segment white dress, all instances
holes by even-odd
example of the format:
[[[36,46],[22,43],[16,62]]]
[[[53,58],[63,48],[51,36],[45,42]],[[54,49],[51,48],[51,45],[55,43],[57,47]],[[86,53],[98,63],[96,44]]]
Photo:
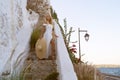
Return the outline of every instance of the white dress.
[[[51,50],[50,46],[50,42],[52,38],[52,25],[50,24],[45,24],[46,30],[44,34],[44,36],[43,36],[46,41],[46,51],[47,49],[46,54],[47,59],[48,58],[50,54],[50,48]]]

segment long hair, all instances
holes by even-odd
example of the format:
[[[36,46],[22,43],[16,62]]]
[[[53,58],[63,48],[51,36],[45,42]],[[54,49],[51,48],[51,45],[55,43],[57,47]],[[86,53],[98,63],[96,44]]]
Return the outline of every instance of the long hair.
[[[51,17],[50,13],[49,13],[45,16],[47,23],[52,24],[52,15]]]

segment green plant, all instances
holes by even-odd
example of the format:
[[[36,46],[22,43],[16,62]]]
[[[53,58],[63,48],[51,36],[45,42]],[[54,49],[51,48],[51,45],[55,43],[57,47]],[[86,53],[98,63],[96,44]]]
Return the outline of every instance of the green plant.
[[[68,32],[66,17],[64,20],[64,27],[63,32],[63,36],[65,43],[66,46],[68,51],[69,55],[70,58],[73,63],[77,63],[78,60],[75,56],[73,51],[71,51],[71,47],[69,47],[69,45],[71,37],[71,33],[74,32],[71,26],[69,29],[69,30]]]
[[[69,56],[72,62],[74,63],[78,63],[78,60],[75,56],[71,50],[70,52],[70,48],[69,45],[71,37],[71,33],[75,31],[72,30],[72,28],[71,26],[68,32],[67,29],[67,22],[65,18],[64,20],[64,29],[60,24],[58,20],[56,20],[56,21],[60,28],[61,32],[63,36],[64,41],[68,52],[69,54]]]
[[[54,72],[52,73],[45,78],[45,80],[59,80],[57,79],[59,74],[58,72]]]
[[[30,41],[30,49],[33,50],[34,50],[35,46],[36,43],[40,35],[40,30],[37,28],[33,30]]]
[[[51,14],[52,18],[56,20],[58,22],[59,21],[56,11],[55,13],[55,9],[54,11],[52,7],[49,9],[51,10]]]

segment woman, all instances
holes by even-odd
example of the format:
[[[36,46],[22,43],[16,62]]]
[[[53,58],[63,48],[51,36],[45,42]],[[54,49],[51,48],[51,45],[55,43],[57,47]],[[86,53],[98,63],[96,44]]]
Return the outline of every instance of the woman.
[[[50,43],[52,39],[52,35],[53,31],[51,30],[53,30],[52,21],[52,16],[51,18],[50,14],[47,14],[45,17],[46,20],[44,25],[43,23],[42,30],[42,34],[43,32],[42,37],[43,38],[38,39],[37,43],[36,44],[36,52],[37,56],[41,59],[42,58],[49,58],[49,57],[51,54],[51,44]],[[43,57],[43,55],[44,55],[44,56]]]

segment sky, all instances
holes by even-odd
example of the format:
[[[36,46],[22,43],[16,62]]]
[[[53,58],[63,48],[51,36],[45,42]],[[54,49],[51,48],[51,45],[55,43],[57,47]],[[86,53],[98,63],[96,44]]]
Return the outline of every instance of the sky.
[[[78,28],[80,28],[82,30],[87,30],[90,35],[89,41],[87,42],[85,41],[84,36],[85,33],[84,32],[80,32],[80,40],[81,54],[85,54],[86,55],[82,56],[82,60],[86,62],[88,61],[89,63],[96,64],[120,64],[120,0],[51,0],[51,4],[53,8],[56,12],[58,16],[59,20],[59,21],[63,27],[63,19],[66,18],[68,27],[68,28],[72,26],[75,31],[73,34],[72,32],[71,41],[75,41],[78,40]],[[78,48],[78,43],[76,43],[76,44]]]

